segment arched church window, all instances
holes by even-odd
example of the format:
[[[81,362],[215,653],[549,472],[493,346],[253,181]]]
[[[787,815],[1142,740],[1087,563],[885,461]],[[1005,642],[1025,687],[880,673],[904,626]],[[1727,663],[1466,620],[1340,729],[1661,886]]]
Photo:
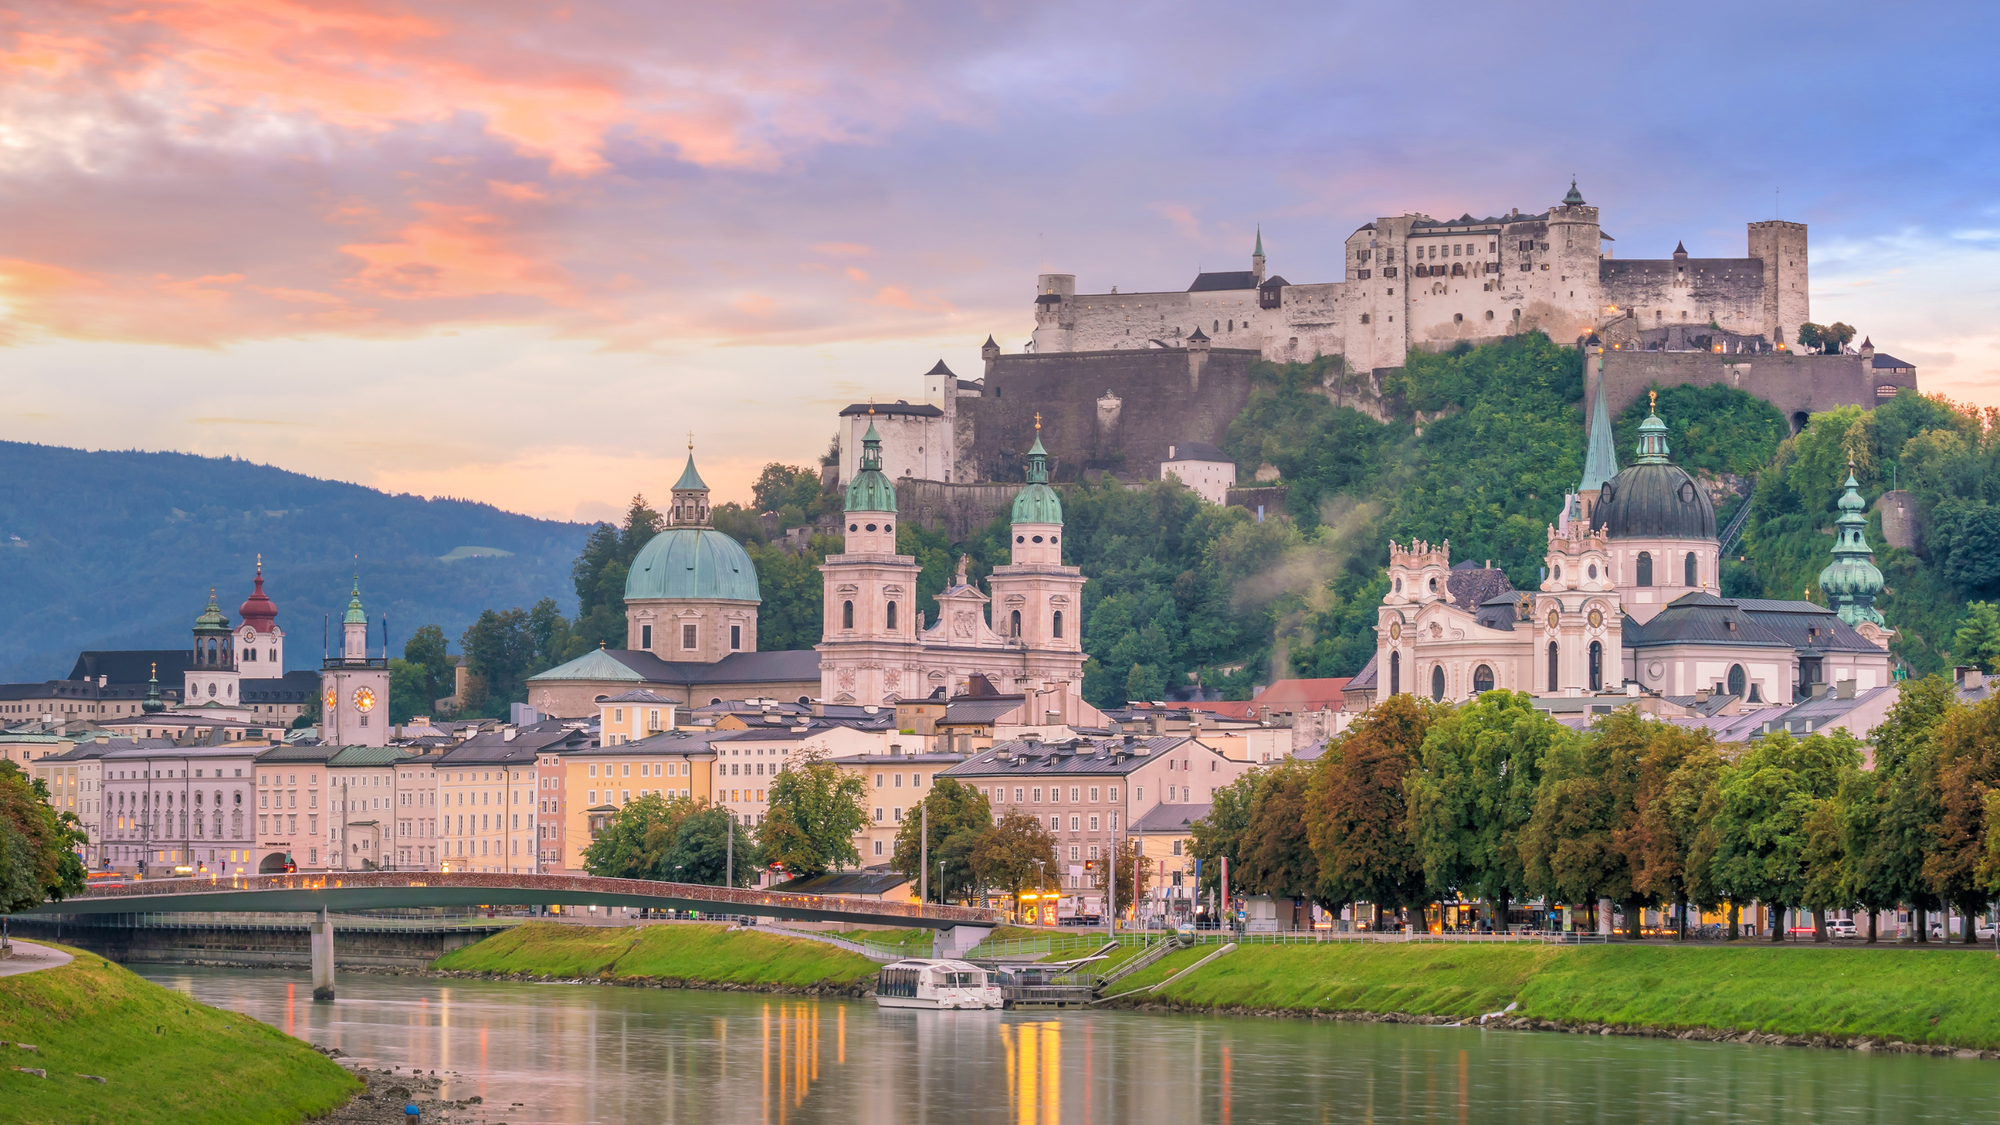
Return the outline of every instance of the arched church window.
[[[1436,593],[1438,589],[1438,583],[1436,577],[1429,578],[1428,586],[1431,593]]]
[[[1060,610],[1054,612],[1052,620],[1052,636],[1056,639],[1062,639],[1064,635],[1063,614]]]
[[[1010,620],[1010,637],[1017,639],[1021,636],[1021,615],[1020,611],[1016,610],[1011,613]]]
[[[1392,652],[1390,660],[1390,683],[1389,694],[1394,695],[1400,693],[1400,653]]]
[[[1685,555],[1684,562],[1684,585],[1690,587],[1697,586],[1698,563],[1696,553],[1690,552]]]
[[[1603,647],[1601,642],[1593,641],[1589,647],[1589,687],[1593,692],[1603,690]]]
[[[1559,689],[1559,653],[1558,644],[1552,641],[1547,646],[1547,680],[1548,690],[1553,692]]]
[[[1493,690],[1494,686],[1494,674],[1489,665],[1481,664],[1473,672],[1473,691],[1475,695]]]
[[[1745,695],[1747,678],[1744,667],[1739,664],[1733,664],[1728,671],[1727,684],[1728,694],[1740,698]]]
[[[897,620],[898,606],[894,601],[889,601],[886,607],[885,621],[886,629],[890,631],[896,630],[898,624]]]
[[[843,601],[842,614],[842,629],[854,629],[854,606],[852,600]]]
[[[1637,585],[1641,587],[1649,587],[1653,585],[1653,562],[1650,552],[1642,551],[1637,556],[1636,565]]]
[[[1433,669],[1431,680],[1431,696],[1434,701],[1442,701],[1445,690],[1445,676],[1441,665],[1435,665]]]

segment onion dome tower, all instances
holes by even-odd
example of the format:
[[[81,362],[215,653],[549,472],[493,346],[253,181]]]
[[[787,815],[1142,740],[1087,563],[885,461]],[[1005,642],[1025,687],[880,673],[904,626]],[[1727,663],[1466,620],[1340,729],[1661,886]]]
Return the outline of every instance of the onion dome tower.
[[[214,588],[204,610],[198,617],[193,628],[193,665],[198,668],[220,670],[233,669],[235,665],[234,640],[230,621],[219,608]]]
[[[1830,605],[1849,626],[1857,626],[1866,620],[1879,626],[1887,623],[1873,603],[1884,585],[1883,575],[1872,559],[1872,551],[1866,539],[1866,504],[1859,492],[1859,483],[1854,474],[1854,463],[1850,461],[1850,472],[1845,482],[1845,491],[1837,503],[1841,513],[1836,520],[1836,543],[1832,550],[1833,560],[1820,574],[1819,584]]]
[[[162,698],[157,677],[157,662],[151,665],[149,684],[147,692],[141,707],[142,712],[149,715],[161,713],[166,710],[166,705]]]
[[[872,421],[862,440],[862,452],[857,473],[848,486],[845,507],[847,519],[845,554],[894,554],[897,501],[893,484],[882,470],[881,439]]]
[[[1621,472],[1604,484],[1591,517],[1591,530],[1604,530],[1611,539],[1676,539],[1715,540],[1717,531],[1713,506],[1706,491],[1686,471],[1670,463],[1665,424],[1654,411],[1641,423],[1637,463]]]
[[[258,634],[272,633],[278,608],[265,592],[261,563],[261,555],[258,555],[253,593],[239,607],[238,615],[242,624],[249,626]]]

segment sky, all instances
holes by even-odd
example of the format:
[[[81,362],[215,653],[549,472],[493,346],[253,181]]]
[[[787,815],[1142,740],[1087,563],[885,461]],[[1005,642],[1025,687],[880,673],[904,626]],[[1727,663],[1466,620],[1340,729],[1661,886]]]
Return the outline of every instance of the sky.
[[[814,464],[846,403],[920,397],[922,373],[940,358],[969,378],[989,332],[1011,353],[1028,341],[1037,272],[1076,273],[1080,291],[1183,289],[1198,269],[1243,268],[1260,226],[1272,271],[1304,283],[1339,278],[1344,236],[1379,215],[1544,209],[1576,180],[1623,257],[1743,256],[1746,222],[1778,216],[1810,225],[1813,319],[1853,323],[1881,349],[1916,363],[1924,390],[2000,406],[2000,84],[1990,57],[2000,15],[1996,4],[1056,3],[724,3],[374,0],[17,0],[0,13],[0,440],[225,454],[396,491],[464,497],[555,519],[613,518],[635,491],[663,497],[692,442],[717,500],[743,500],[763,463]]]

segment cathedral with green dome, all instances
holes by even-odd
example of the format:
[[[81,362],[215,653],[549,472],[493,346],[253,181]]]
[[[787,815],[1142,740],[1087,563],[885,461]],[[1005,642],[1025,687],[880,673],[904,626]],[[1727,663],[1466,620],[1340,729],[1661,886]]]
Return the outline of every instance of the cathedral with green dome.
[[[1709,716],[1792,706],[1833,694],[1843,701],[1890,690],[1895,678],[1887,643],[1893,635],[1873,603],[1883,584],[1865,537],[1865,503],[1851,474],[1846,483],[1831,564],[1819,576],[1825,602],[1724,596],[1719,586],[1724,544],[1709,486],[1674,463],[1667,424],[1655,408],[1640,425],[1634,463],[1620,470],[1603,393],[1601,342],[1593,335],[1584,346],[1595,389],[1582,478],[1547,529],[1547,553],[1537,589],[1516,590],[1504,571],[1469,560],[1452,561],[1450,543],[1390,543],[1389,588],[1378,611],[1377,652],[1345,689],[1350,708],[1364,708],[1389,694],[1414,693],[1440,700],[1465,700],[1501,688],[1574,703],[1549,703],[1555,710],[1618,706],[1612,699],[1642,701],[1651,714]]]
[[[830,703],[885,704],[895,700],[964,694],[978,676],[1004,694],[1022,696],[1025,713],[1059,723],[1098,722],[1102,717],[1082,699],[1081,594],[1085,578],[1062,560],[1063,513],[1060,495],[1049,483],[1048,455],[1040,439],[1038,417],[1036,439],[1027,456],[1026,482],[1012,503],[1010,562],[993,568],[982,591],[962,556],[954,579],[937,596],[938,616],[927,622],[915,608],[919,568],[913,556],[898,553],[896,542],[897,505],[894,486],[882,469],[881,442],[872,422],[863,440],[859,468],[846,490],[844,551],[824,562],[824,626],[819,646],[821,697]]]

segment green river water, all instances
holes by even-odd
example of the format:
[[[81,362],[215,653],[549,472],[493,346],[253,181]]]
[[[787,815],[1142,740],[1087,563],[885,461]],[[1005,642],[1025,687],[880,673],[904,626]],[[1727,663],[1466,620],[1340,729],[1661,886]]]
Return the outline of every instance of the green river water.
[[[965,1125],[972,1122],[1059,1125],[1309,1122],[1588,1123],[1647,1125],[1688,1122],[1831,1123],[2000,1122],[2000,1064],[1985,1061],[1468,1029],[1115,1013],[961,1013],[880,1011],[870,1002],[828,1001],[734,993],[479,982],[342,974],[335,1004],[314,1004],[303,973],[134,965],[143,976],[209,1004],[243,1012],[368,1065],[418,1067],[450,1076],[445,1097],[481,1096],[494,1119],[512,1123],[751,1125]]]

